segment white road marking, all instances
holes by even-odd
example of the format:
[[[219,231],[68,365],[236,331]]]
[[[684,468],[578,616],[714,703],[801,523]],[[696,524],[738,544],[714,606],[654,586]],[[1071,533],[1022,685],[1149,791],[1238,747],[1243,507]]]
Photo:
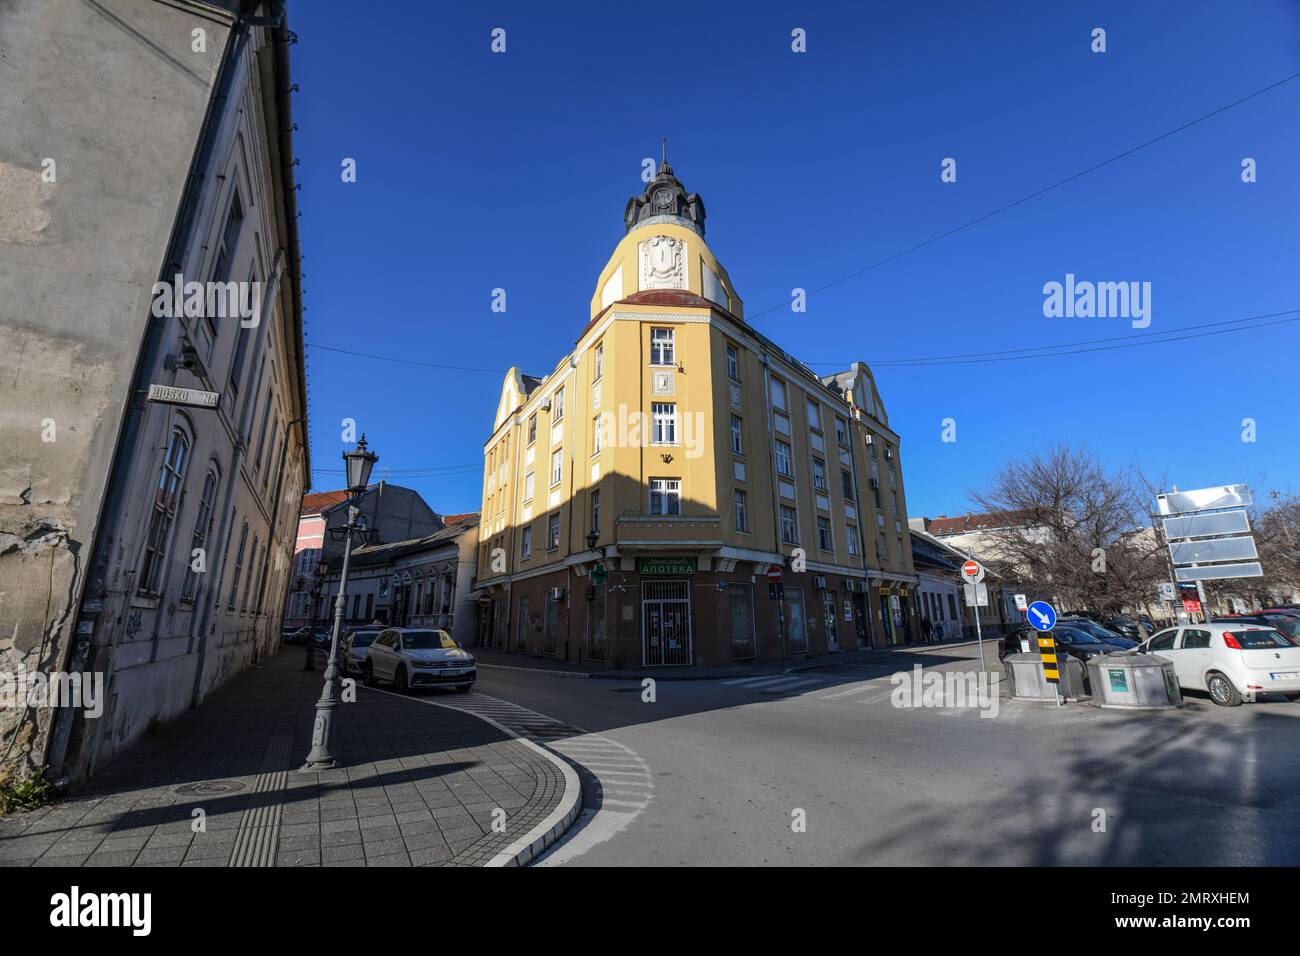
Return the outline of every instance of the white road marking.
[[[838,691],[830,694],[820,696],[819,699],[824,700],[832,700],[855,695],[879,688],[881,679],[877,678],[869,681],[854,685],[845,690]]]
[[[799,677],[786,679],[772,684],[767,684],[759,689],[763,692],[774,692],[780,690],[789,690],[795,687],[801,687],[812,686],[821,682],[816,679],[811,679]]]
[[[774,675],[755,677],[734,679],[720,682],[724,686],[731,686],[756,687],[781,681],[787,679],[787,675],[782,674],[780,675]]]

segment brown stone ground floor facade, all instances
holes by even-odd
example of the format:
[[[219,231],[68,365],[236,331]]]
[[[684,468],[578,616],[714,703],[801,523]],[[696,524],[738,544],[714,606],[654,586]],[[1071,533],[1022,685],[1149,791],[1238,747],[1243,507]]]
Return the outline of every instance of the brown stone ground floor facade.
[[[591,565],[572,565],[489,585],[480,592],[475,644],[524,655],[553,657],[563,661],[604,663],[616,669],[668,666],[722,666],[734,661],[795,659],[841,651],[884,647],[921,640],[911,583],[826,572],[784,572],[779,590],[769,584],[767,563],[744,561],[710,563],[672,556],[605,559],[609,576],[603,585],[592,585]]]

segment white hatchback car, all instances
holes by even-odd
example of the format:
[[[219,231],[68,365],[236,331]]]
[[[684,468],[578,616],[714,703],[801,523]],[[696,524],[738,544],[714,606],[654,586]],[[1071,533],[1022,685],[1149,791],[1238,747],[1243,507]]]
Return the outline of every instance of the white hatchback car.
[[[1207,691],[1215,703],[1224,706],[1234,706],[1263,693],[1280,693],[1292,700],[1300,699],[1300,647],[1279,631],[1262,625],[1245,623],[1233,624],[1213,623],[1170,628],[1159,632],[1138,647],[1138,653],[1153,653],[1172,661],[1180,688]]]
[[[391,680],[396,690],[403,693],[414,687],[433,686],[452,686],[461,692],[468,691],[476,679],[476,663],[474,657],[460,647],[444,629],[391,627],[380,631],[373,641],[361,666],[367,685],[372,686],[380,680]]]

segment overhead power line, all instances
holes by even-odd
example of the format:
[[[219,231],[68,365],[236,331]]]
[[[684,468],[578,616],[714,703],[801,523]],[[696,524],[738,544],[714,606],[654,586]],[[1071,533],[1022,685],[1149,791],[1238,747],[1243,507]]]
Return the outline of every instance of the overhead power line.
[[[1108,166],[1118,161],[1275,89],[1300,77],[1299,71],[1236,99],[1201,116],[1077,172],[970,220],[809,291],[808,295],[816,294],[872,271],[1024,204],[1058,188]],[[749,320],[789,307],[790,303],[786,302],[749,315]]]

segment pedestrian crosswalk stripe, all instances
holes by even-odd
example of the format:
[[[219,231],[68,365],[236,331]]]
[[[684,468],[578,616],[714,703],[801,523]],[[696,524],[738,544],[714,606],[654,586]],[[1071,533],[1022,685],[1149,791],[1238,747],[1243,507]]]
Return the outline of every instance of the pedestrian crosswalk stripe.
[[[806,678],[795,677],[797,678],[788,678],[774,683],[766,684],[760,688],[762,692],[767,692],[792,689],[797,686],[811,686],[820,682],[815,679],[810,680]]]
[[[736,686],[755,687],[780,681],[786,679],[786,675],[782,675],[754,677],[729,680],[721,682],[723,686]]]
[[[879,684],[875,681],[871,681],[855,685],[844,690],[821,696],[820,699],[825,700],[832,700],[863,693],[878,688]]]

